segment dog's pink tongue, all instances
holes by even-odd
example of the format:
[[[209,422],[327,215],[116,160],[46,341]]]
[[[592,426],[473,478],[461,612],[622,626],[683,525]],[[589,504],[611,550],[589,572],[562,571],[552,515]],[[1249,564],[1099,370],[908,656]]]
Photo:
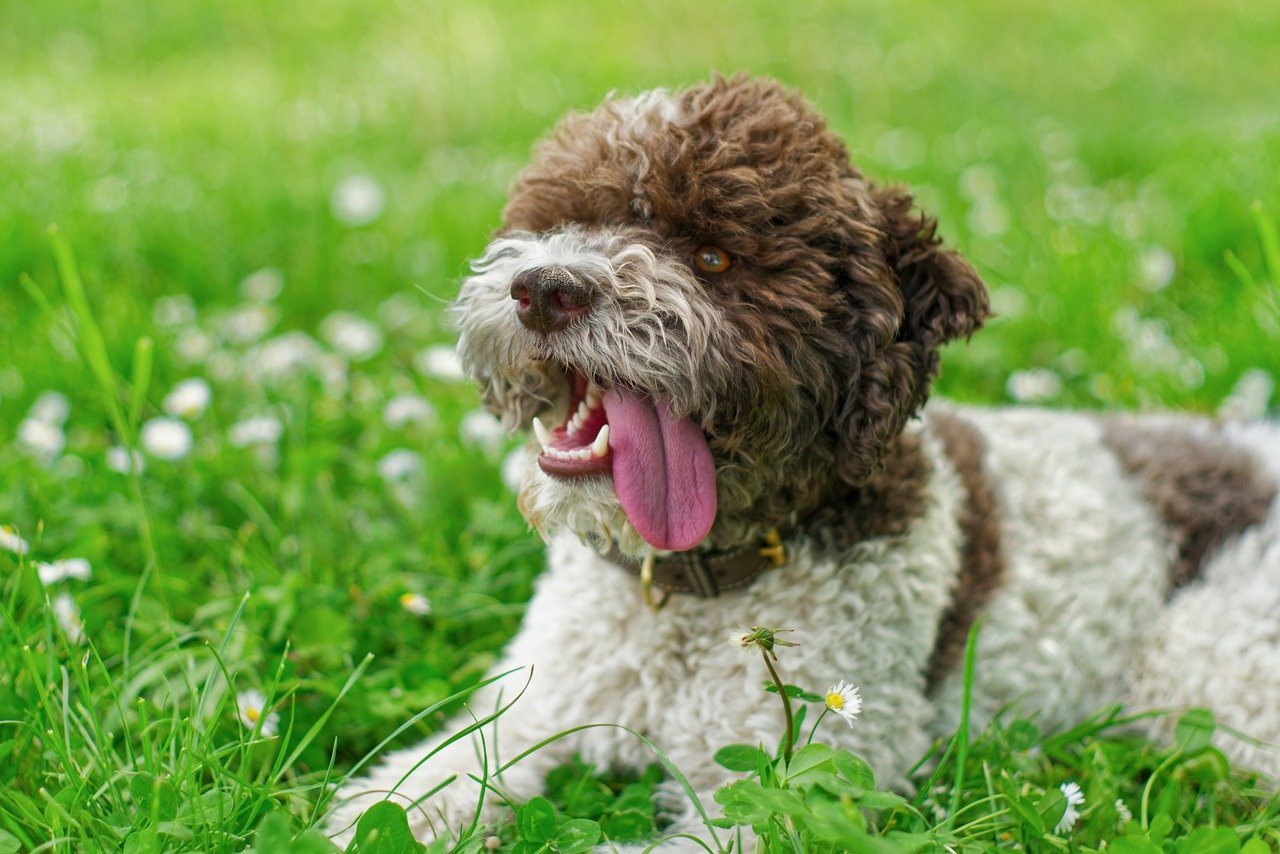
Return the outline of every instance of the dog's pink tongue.
[[[704,436],[691,419],[673,419],[665,400],[643,396],[629,390],[612,389],[602,397],[609,425],[609,443],[615,492],[632,525],[649,544],[660,550],[680,551],[695,547],[708,533],[714,520],[716,508],[714,461]]]

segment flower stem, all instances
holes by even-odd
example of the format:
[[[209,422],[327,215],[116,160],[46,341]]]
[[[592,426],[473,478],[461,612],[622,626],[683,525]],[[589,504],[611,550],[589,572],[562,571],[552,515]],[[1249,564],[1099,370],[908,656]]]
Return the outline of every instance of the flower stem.
[[[783,758],[785,762],[789,763],[791,759],[794,739],[794,732],[793,715],[791,705],[791,700],[775,668],[769,652],[763,651],[764,662],[782,700],[786,728],[783,743]]]

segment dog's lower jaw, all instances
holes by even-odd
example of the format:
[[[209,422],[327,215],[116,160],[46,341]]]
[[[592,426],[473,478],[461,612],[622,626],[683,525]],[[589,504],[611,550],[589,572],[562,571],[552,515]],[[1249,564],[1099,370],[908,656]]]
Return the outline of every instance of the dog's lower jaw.
[[[629,521],[615,494],[612,479],[604,473],[580,477],[566,478],[544,472],[538,464],[535,453],[530,450],[518,498],[519,509],[530,525],[548,542],[557,534],[568,533],[599,552],[606,552],[614,545],[627,556],[640,556],[652,550]]]

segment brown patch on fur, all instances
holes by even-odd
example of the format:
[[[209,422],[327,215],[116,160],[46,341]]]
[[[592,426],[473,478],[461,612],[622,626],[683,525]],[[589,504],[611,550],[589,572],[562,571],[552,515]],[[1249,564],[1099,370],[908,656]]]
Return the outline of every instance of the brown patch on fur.
[[[1169,595],[1199,578],[1208,559],[1223,545],[1264,520],[1277,492],[1277,484],[1264,473],[1260,463],[1245,450],[1231,444],[1217,431],[1207,437],[1170,426],[1146,425],[1132,419],[1107,419],[1103,421],[1103,440],[1128,474],[1136,480],[1143,496],[1164,524],[1176,553],[1169,571]]]
[[[984,441],[972,424],[957,415],[943,412],[930,412],[930,425],[956,470],[966,493],[966,501],[958,517],[963,537],[960,558],[960,568],[951,603],[943,615],[926,671],[926,686],[931,690],[957,665],[963,653],[973,622],[1001,583],[1005,568],[998,522],[998,510],[994,496],[983,467]]]
[[[920,437],[913,433],[904,433],[894,440],[878,468],[859,486],[848,489],[842,496],[831,499],[805,526],[825,546],[842,551],[862,540],[904,536],[924,511],[926,502],[926,487],[934,469],[922,449]]]
[[[734,263],[724,274],[698,273],[707,307],[725,319],[729,338],[720,355],[728,367],[715,376],[681,377],[716,458],[719,510],[712,538],[720,547],[738,542],[797,508],[820,506],[848,493],[872,495],[882,459],[928,396],[944,342],[977,331],[988,312],[987,290],[970,264],[940,245],[933,219],[914,210],[912,197],[902,188],[876,186],[851,165],[843,142],[802,97],[770,79],[714,79],[659,100],[609,101],[593,112],[571,115],[537,148],[534,162],[518,177],[504,213],[504,229],[541,233],[570,225],[625,232],[657,253],[691,261],[698,247],[711,243],[729,253]]]

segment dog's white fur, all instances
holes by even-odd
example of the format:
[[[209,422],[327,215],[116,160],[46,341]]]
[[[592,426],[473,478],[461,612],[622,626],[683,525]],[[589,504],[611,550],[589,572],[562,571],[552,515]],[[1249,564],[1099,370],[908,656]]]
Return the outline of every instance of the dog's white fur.
[[[792,563],[714,601],[678,595],[658,614],[644,607],[636,579],[566,534],[554,540],[523,626],[494,671],[532,667],[526,694],[487,734],[490,769],[553,734],[582,724],[602,724],[549,745],[508,769],[494,786],[517,800],[538,794],[546,771],[577,753],[603,766],[643,768],[655,758],[625,726],[655,741],[687,775],[705,807],[714,811],[713,792],[728,776],[710,757],[719,746],[742,742],[777,743],[780,710],[760,692],[765,673],[758,658],[735,647],[731,635],[749,624],[794,627],[800,646],[782,652],[785,678],[817,691],[842,678],[861,686],[865,707],[854,727],[829,717],[820,738],[866,757],[885,784],[902,786],[905,772],[933,740],[956,726],[962,677],[956,670],[928,697],[920,677],[958,572],[962,486],[929,427],[934,410],[957,412],[980,429],[988,452],[986,464],[999,501],[1008,578],[984,611],[974,695],[975,727],[1009,705],[1051,727],[1073,723],[1113,701],[1137,709],[1209,704],[1224,723],[1264,738],[1280,738],[1280,508],[1208,562],[1203,579],[1165,605],[1160,592],[1171,556],[1159,524],[1101,441],[1096,420],[1083,415],[1029,409],[959,410],[937,401],[909,428],[920,432],[934,467],[926,509],[902,539],[864,541],[837,560],[814,561],[806,540],[791,542]],[[469,722],[464,716],[427,743],[392,754],[372,775],[345,786],[330,826],[341,830],[372,802],[389,795],[405,804],[455,774],[457,781],[410,812],[414,831],[427,838],[469,822],[480,796],[478,746],[465,738],[409,770],[446,737]],[[1270,425],[1232,427],[1231,438],[1256,453],[1280,477],[1280,430]],[[670,832],[709,833],[683,793],[668,783],[663,803],[676,819]],[[470,706],[480,717],[519,692],[527,671],[480,691]],[[1280,769],[1276,752],[1225,739],[1227,752],[1268,771]],[[495,820],[501,799],[489,792],[481,818]]]

